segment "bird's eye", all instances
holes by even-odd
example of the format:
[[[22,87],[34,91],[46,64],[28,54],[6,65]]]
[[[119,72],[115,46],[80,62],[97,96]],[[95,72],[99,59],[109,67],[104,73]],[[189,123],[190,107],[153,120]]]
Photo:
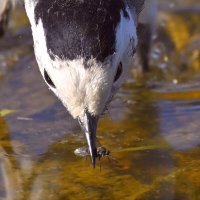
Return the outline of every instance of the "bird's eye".
[[[118,66],[117,71],[115,76],[114,81],[115,82],[119,79],[122,73],[122,67],[123,69],[121,61]]]
[[[46,70],[44,68],[44,76],[45,80],[49,85],[50,86],[54,88],[56,88],[53,82],[49,76]]]

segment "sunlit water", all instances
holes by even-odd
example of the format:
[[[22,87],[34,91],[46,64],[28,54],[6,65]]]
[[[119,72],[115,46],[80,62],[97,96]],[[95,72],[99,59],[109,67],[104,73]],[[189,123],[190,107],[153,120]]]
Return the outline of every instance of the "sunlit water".
[[[159,12],[160,26],[166,34],[159,34],[153,45],[151,59],[152,71],[144,76],[137,74],[137,78],[133,80],[135,71],[110,105],[109,111],[102,118],[98,127],[98,139],[101,144],[111,151],[111,155],[98,160],[96,169],[92,168],[89,158],[85,157],[77,157],[74,153],[75,149],[87,145],[76,121],[72,119],[61,104],[47,88],[43,81],[38,69],[33,53],[31,36],[28,23],[21,9],[12,17],[21,22],[17,25],[15,20],[11,20],[10,28],[4,38],[0,40],[0,109],[11,109],[17,112],[5,117],[0,117],[0,200],[31,200],[98,199],[177,200],[200,200],[200,194],[200,80],[200,23],[200,13],[190,9],[173,12],[165,11]],[[174,8],[174,4],[168,2],[167,6]],[[192,5],[196,5],[195,1],[189,1]]]

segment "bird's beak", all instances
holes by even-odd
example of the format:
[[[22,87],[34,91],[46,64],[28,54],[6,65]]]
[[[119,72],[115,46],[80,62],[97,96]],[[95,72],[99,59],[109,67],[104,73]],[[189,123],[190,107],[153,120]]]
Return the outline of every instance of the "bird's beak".
[[[84,132],[84,133],[86,137],[87,143],[89,148],[89,152],[90,154],[93,167],[95,167],[96,161],[96,156],[97,152],[96,145],[96,133],[97,125],[99,117],[93,116],[87,111],[84,111],[84,112],[83,116],[79,117],[78,120],[81,127]]]

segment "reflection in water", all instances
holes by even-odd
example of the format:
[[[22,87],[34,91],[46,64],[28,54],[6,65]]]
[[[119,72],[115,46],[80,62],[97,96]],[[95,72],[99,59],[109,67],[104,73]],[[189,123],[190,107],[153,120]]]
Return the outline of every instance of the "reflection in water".
[[[174,14],[165,12],[158,13],[165,16],[163,32],[156,40],[151,59],[153,66],[152,71],[141,80],[136,80],[133,84],[131,79],[120,91],[110,106],[109,113],[101,119],[98,129],[98,139],[102,145],[111,151],[111,158],[105,157],[98,162],[96,169],[92,169],[89,158],[85,157],[81,158],[74,155],[74,149],[85,146],[84,139],[76,123],[66,112],[62,106],[53,95],[48,91],[39,74],[33,54],[31,34],[28,28],[22,28],[13,35],[9,30],[4,40],[0,39],[0,109],[7,108],[17,110],[17,112],[5,118],[0,117],[0,199],[11,200],[41,200],[48,199],[52,200],[73,199],[102,199],[173,200],[200,200],[200,137],[199,132],[200,128],[199,119],[200,107],[199,66],[199,33],[200,27],[196,25],[199,18],[198,14],[193,15],[183,12]],[[182,3],[182,1],[172,1],[176,3]],[[23,27],[28,23],[23,21]],[[16,16],[21,18],[19,12]],[[180,40],[176,38],[185,38]]]

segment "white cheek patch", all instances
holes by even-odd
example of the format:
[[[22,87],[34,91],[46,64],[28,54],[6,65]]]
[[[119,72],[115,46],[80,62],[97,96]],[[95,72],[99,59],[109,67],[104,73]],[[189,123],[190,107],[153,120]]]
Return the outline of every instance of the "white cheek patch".
[[[122,12],[121,14],[121,18],[116,30],[116,53],[113,60],[113,65],[117,67],[121,61],[122,65],[122,73],[119,79],[115,82],[114,82],[112,90],[114,94],[116,91],[121,85],[125,80],[129,71],[129,70],[132,66],[133,61],[133,57],[137,43],[136,24],[134,20],[133,15],[131,14],[129,9],[126,9],[127,13],[128,13],[128,17],[124,16]]]
[[[37,6],[37,1],[36,0],[32,1],[34,0],[24,0],[25,3],[25,7],[27,15],[31,24],[31,26],[35,26],[35,22],[34,11],[36,4]]]
[[[28,17],[31,24],[33,38],[34,44],[34,49],[37,62],[42,75],[44,75],[44,67],[48,73],[48,71],[49,71],[52,66],[51,62],[52,62],[48,53],[46,42],[45,30],[44,29],[41,19],[39,19],[37,25],[35,19],[34,10],[37,4],[36,1],[30,0],[25,0],[25,6]],[[54,92],[54,89],[53,90]]]
[[[46,43],[46,38],[45,33],[41,19],[40,20],[39,18],[38,23],[35,27],[33,31],[34,44],[34,48],[37,61],[42,74],[43,74],[44,67],[47,71],[47,72],[53,67],[52,63],[52,59],[51,59],[49,54],[48,51]]]
[[[136,25],[129,10],[127,8],[127,12],[129,16],[128,18],[123,15],[123,13],[121,13],[121,19],[119,24],[116,30],[116,55],[119,63],[120,59],[126,63],[128,58],[129,57],[133,56],[132,53],[133,55],[132,51],[136,48],[137,42]]]

